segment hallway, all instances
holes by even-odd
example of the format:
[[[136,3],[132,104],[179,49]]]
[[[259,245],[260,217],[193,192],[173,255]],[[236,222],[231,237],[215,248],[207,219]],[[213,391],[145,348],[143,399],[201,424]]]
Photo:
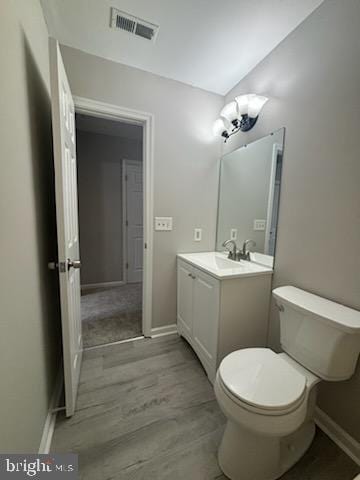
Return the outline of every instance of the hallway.
[[[83,343],[85,348],[137,337],[142,335],[142,283],[130,283],[120,286],[86,290],[82,293],[81,300],[81,315],[82,321]]]

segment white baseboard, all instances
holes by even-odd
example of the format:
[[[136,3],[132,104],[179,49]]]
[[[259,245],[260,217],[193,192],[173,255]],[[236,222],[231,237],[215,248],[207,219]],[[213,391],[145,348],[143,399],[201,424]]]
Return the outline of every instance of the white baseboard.
[[[125,282],[123,281],[115,281],[113,282],[107,282],[88,284],[82,284],[81,286],[81,290],[89,290],[98,288],[102,288],[120,286],[125,285]]]
[[[42,436],[40,444],[38,454],[48,454],[50,450],[53,435],[56,421],[56,412],[52,411],[58,406],[62,390],[63,384],[63,372],[62,361],[61,366],[56,380],[54,390],[50,402],[48,413],[45,422]]]
[[[169,325],[161,327],[152,328],[151,331],[151,338],[153,338],[168,335],[176,333],[178,333],[177,326],[176,324],[172,324],[174,325]]]
[[[360,443],[351,436],[341,427],[335,422],[325,413],[317,406],[315,414],[315,422],[322,431],[326,434],[355,462],[360,466]]]

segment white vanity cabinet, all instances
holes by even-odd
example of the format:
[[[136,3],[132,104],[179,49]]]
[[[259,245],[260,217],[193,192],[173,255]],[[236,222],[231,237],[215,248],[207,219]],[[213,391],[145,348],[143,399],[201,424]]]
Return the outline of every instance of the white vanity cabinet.
[[[177,262],[177,325],[179,334],[187,340],[195,351],[204,367],[211,382],[215,379],[216,369],[223,358],[230,352],[241,348],[261,346],[266,346],[271,279],[271,270],[261,274],[247,275],[234,278],[219,278],[200,267],[186,260],[187,255],[179,255]]]
[[[209,369],[216,363],[217,341],[219,309],[219,281],[207,274],[185,262],[178,260],[178,275],[177,292],[178,299],[177,310],[178,332],[187,339],[197,353],[206,370],[209,375]]]

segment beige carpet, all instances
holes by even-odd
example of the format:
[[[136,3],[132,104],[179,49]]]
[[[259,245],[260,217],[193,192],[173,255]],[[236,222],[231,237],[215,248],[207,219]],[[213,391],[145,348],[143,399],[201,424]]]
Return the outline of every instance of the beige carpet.
[[[142,283],[128,284],[118,287],[93,289],[82,293],[81,302],[81,309],[83,342],[84,347],[88,347],[105,344],[136,337],[142,335]]]

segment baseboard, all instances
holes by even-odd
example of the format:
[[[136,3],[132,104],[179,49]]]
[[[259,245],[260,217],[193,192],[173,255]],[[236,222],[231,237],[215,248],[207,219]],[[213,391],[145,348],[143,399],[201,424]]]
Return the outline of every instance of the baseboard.
[[[82,284],[81,287],[81,291],[85,290],[89,290],[99,288],[113,287],[125,285],[125,282],[123,281],[115,281],[113,282],[107,282],[88,284]]]
[[[42,436],[40,444],[38,454],[48,454],[50,450],[53,435],[56,421],[56,412],[54,412],[59,403],[63,385],[63,367],[61,363],[55,384],[54,390],[51,398],[48,413],[45,422]]]
[[[360,466],[360,443],[351,436],[341,427],[335,422],[325,413],[317,406],[315,414],[315,422],[320,429],[326,434],[355,462]]]
[[[161,327],[152,328],[151,331],[151,338],[153,338],[167,335],[174,334],[178,332],[176,323],[172,325],[169,325]]]

